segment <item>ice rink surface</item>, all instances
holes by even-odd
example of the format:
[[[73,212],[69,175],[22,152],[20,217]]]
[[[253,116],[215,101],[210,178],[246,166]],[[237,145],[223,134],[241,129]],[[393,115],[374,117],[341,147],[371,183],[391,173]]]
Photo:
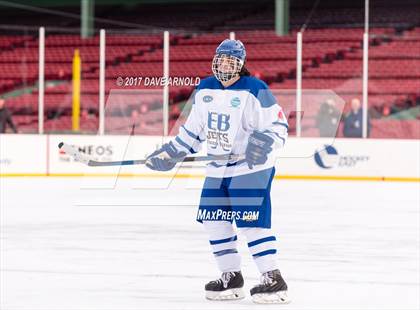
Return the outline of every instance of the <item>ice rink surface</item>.
[[[129,309],[419,309],[419,227],[420,188],[418,183],[301,181],[274,181],[272,190],[273,210],[273,224],[278,240],[278,261],[294,302],[288,305],[254,305],[248,295],[245,300],[233,302],[212,302],[204,299],[204,283],[219,277],[206,236],[201,225],[195,221],[196,210],[202,179],[186,180],[176,179],[168,189],[142,189],[141,181],[146,185],[167,182],[161,179],[137,179],[134,190],[131,179],[119,179],[115,189],[87,189],[85,185],[104,182],[103,178],[51,178],[1,178],[1,258],[0,309],[56,310],[71,309],[123,310]],[[259,276],[247,249],[244,238],[239,234],[246,290],[257,283]]]

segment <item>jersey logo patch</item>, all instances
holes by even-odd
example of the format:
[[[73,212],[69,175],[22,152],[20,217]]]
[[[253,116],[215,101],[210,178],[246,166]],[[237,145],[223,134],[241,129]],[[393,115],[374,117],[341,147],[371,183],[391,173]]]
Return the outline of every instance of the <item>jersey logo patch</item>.
[[[209,95],[207,95],[203,97],[203,101],[206,103],[208,103],[212,101],[213,99],[213,97]]]
[[[236,108],[240,106],[241,102],[239,97],[236,97],[232,98],[230,104],[232,105],[230,106]]]

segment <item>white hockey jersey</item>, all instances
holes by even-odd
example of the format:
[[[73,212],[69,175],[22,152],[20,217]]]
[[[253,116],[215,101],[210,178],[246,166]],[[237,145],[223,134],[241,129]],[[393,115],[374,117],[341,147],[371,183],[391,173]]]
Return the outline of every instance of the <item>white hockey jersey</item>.
[[[249,136],[255,129],[272,137],[275,142],[273,149],[284,146],[288,133],[287,121],[278,103],[266,84],[257,78],[243,75],[237,82],[226,88],[213,76],[202,80],[196,89],[190,114],[184,125],[180,129],[178,134],[172,142],[179,151],[184,151],[188,154],[198,153],[203,142],[207,141],[207,151],[208,155],[236,154],[241,155],[245,154]],[[215,161],[207,163],[207,176],[221,178],[242,175],[255,172],[273,167],[275,163],[275,151],[269,153],[267,163],[260,165],[256,165],[250,170],[245,160],[229,161]]]

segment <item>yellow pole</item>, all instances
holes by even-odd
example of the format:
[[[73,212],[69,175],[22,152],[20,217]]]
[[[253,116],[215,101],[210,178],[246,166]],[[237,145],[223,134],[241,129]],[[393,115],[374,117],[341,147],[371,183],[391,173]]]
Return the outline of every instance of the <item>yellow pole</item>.
[[[81,60],[79,50],[75,49],[73,60],[72,72],[73,76],[73,83],[72,106],[72,131],[80,131],[80,95],[81,73]]]

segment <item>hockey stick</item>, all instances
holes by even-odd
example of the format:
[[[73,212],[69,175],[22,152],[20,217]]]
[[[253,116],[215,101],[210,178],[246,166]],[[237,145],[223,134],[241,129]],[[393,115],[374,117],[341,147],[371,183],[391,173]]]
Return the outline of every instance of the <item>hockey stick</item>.
[[[145,159],[139,160],[108,161],[97,161],[90,159],[90,157],[85,154],[81,152],[76,148],[70,145],[60,142],[58,146],[63,151],[67,154],[71,156],[77,161],[93,167],[114,166],[137,165],[143,164],[147,163]],[[198,156],[194,156],[182,158],[174,159],[171,161],[176,162],[184,162],[206,161],[225,160],[227,161],[232,160],[239,160],[245,157],[242,155],[238,155],[228,154],[226,155],[220,155]]]

